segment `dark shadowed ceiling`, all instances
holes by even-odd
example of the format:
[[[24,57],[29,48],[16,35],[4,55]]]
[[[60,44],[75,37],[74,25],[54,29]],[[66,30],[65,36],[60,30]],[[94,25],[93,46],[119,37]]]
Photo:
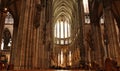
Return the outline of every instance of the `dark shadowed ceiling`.
[[[75,8],[77,4],[77,0],[53,0],[54,1],[52,2],[53,16],[54,21],[55,23],[58,19],[62,19],[62,18],[66,19],[70,21],[72,19],[74,11],[75,11]],[[7,8],[13,16],[15,20],[17,17],[17,20],[19,16],[21,1],[23,0],[0,0],[0,10],[3,11],[5,7],[6,8]],[[92,2],[91,7],[91,9],[92,7],[91,12],[96,13],[93,15],[95,19],[96,15],[98,17],[100,16],[103,10],[103,7],[101,2],[102,0],[101,1],[97,0],[88,0]],[[112,0],[111,5],[112,12],[115,18],[116,20],[117,18],[117,23],[120,19],[120,0]],[[49,1],[53,1],[52,0],[51,0]]]

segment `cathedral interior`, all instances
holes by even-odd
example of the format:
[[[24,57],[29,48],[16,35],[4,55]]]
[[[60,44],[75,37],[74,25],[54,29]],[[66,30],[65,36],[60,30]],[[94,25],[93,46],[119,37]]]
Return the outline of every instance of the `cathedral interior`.
[[[120,0],[0,0],[0,42],[1,40],[0,47],[0,70],[39,70],[44,69],[44,70],[48,69],[52,70],[56,69],[57,70],[81,70],[108,71],[120,71],[120,16]]]

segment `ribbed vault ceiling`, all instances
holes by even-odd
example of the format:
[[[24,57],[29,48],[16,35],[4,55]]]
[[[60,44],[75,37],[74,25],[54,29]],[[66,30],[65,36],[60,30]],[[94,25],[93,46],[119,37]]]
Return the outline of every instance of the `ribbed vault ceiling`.
[[[75,0],[53,0],[53,4],[52,2],[53,6],[53,13],[54,19],[53,17],[54,22],[53,20],[54,24],[57,20],[68,20],[70,22],[72,18],[72,15],[74,14],[72,14],[74,10]]]

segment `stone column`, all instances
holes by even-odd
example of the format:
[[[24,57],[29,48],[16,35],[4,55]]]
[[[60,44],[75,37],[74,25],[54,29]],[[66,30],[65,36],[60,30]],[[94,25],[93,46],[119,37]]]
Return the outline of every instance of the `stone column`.
[[[38,68],[43,69],[49,68],[49,50],[51,46],[51,40],[53,40],[49,37],[51,37],[51,32],[52,30],[51,25],[52,27],[51,22],[51,17],[49,13],[52,11],[48,9],[51,9],[50,1],[51,2],[50,0],[49,1],[45,1],[41,4],[46,3],[48,3],[43,5],[42,6],[41,14],[40,18],[41,16],[40,21],[40,26],[38,34],[39,32],[38,36],[39,35],[37,39],[39,39],[38,46],[38,55],[37,53],[38,57],[37,59],[38,61],[38,65],[37,63],[38,67]]]
[[[6,13],[5,13],[1,11],[0,12],[0,51],[1,49],[1,44],[3,33],[5,21]]]
[[[17,40],[14,49],[15,47],[14,54],[14,65],[15,69],[29,69],[27,68],[31,66],[28,65],[32,65],[31,60],[32,60],[31,57],[35,58],[34,57],[32,54],[32,49],[35,49],[34,44],[35,46],[34,41],[33,35],[34,37],[33,31],[34,33],[33,29],[34,31],[33,22],[34,14],[35,4],[34,0],[22,0],[21,3],[20,12],[21,10],[20,15],[20,20],[19,18],[18,32],[17,37],[16,41]],[[35,65],[34,63],[33,66]],[[28,62],[29,61],[31,62]]]
[[[119,61],[119,59],[118,56],[119,58],[118,53],[119,47],[119,43],[117,39],[118,39],[116,29],[114,20],[111,10],[111,1],[108,0],[108,1],[103,0],[104,13],[105,19],[105,26],[106,32],[108,39],[108,52],[109,56],[108,57],[116,60]]]
[[[92,31],[91,38],[91,44],[90,42],[91,46],[91,60],[92,62],[96,62],[98,64],[102,67],[104,61],[102,60],[104,60],[103,56],[104,58],[104,50],[102,42],[102,36],[101,32],[100,23],[99,24],[100,20],[100,15],[98,11],[100,10],[98,10],[99,6],[100,6],[98,1],[94,1],[94,2],[89,1],[89,4],[90,8],[89,6],[90,11],[90,15],[91,27],[91,33]],[[95,6],[92,6],[93,5]]]
[[[119,45],[117,49],[118,53],[119,54],[120,54],[120,50],[119,52],[120,48],[120,21],[119,14],[117,18],[116,16],[117,27],[118,25],[118,29],[119,33],[118,31],[119,35],[117,38],[118,38],[118,45]],[[118,55],[118,61],[120,59],[120,56]],[[119,61],[118,62],[120,66],[120,61]]]
[[[85,23],[84,20],[84,13],[83,6],[82,2],[83,4],[82,0],[78,0],[78,6],[79,20],[79,24],[80,28],[79,26],[80,30],[80,33],[78,35],[80,36],[78,37],[80,41],[79,40],[80,53],[81,61],[80,59],[80,64],[84,65],[85,63],[85,50],[84,43],[83,39],[84,41],[83,32],[83,24]]]
[[[13,32],[12,41],[12,45],[10,51],[10,64],[14,64],[14,57],[15,53],[14,55],[15,50],[15,46],[17,39],[16,41],[17,37],[18,27],[19,19],[15,17],[14,18],[14,23],[13,28],[14,28]]]
[[[95,59],[91,61],[96,61],[94,62],[98,63],[101,67],[103,64],[104,57],[103,59],[104,55],[104,51],[102,43],[102,38],[100,24],[99,23],[99,18],[97,18],[98,21],[94,21],[90,23],[92,23],[91,28],[92,26],[92,32],[93,36],[92,34],[93,44],[94,58]]]

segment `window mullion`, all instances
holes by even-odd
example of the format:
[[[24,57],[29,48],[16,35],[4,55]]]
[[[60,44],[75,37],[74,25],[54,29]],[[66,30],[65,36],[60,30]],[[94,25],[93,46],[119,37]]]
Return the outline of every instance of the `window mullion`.
[[[55,26],[54,30],[54,34],[55,38],[54,36],[54,42],[57,43],[56,40],[57,34],[56,30],[57,32],[56,25],[55,23],[54,28]]]
[[[63,21],[63,38],[65,38],[65,25],[65,21]],[[63,40],[63,44],[65,44],[65,39]]]
[[[68,26],[68,20],[67,22],[67,38],[69,36],[69,32],[68,34],[69,28],[68,29],[69,24]],[[67,45],[69,40],[70,39],[67,39]]]
[[[70,28],[71,30],[69,22],[65,20],[64,21],[58,20],[55,25],[54,27],[54,31],[55,41],[56,44],[61,44],[62,45],[67,44],[71,42],[70,39],[71,32],[70,34],[71,31]]]
[[[61,37],[61,23],[59,19],[59,37],[60,39]],[[59,45],[61,42],[61,40],[59,39]]]

